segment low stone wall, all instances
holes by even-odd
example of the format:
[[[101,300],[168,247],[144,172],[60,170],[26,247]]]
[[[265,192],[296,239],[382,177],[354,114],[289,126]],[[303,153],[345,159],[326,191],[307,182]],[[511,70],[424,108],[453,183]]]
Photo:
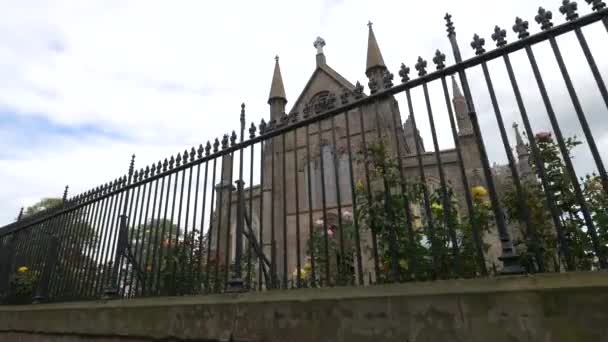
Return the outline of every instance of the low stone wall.
[[[594,272],[468,280],[457,280],[352,288],[311,289],[190,297],[170,297],[128,300],[0,307],[0,342],[13,341],[264,341],[270,342],[331,341],[357,342],[362,341],[437,342],[512,342],[519,341],[550,342],[583,341],[608,341],[608,272]]]

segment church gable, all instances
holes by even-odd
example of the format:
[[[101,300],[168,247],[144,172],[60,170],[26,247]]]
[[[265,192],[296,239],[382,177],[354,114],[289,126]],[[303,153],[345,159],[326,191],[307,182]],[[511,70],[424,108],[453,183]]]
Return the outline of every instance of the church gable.
[[[290,111],[290,114],[295,112],[302,113],[308,112],[312,114],[324,111],[338,105],[336,101],[346,88],[349,92],[354,90],[354,86],[332,69],[326,65],[320,65],[314,72]]]

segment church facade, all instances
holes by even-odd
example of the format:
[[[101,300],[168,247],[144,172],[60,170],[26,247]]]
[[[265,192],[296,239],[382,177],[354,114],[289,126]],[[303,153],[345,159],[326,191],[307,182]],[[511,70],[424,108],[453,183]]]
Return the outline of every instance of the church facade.
[[[274,272],[281,279],[291,279],[295,270],[307,260],[307,244],[313,230],[324,224],[335,225],[352,217],[353,182],[360,182],[365,179],[365,171],[362,165],[353,161],[354,154],[373,141],[382,141],[390,155],[401,159],[403,176],[408,180],[419,181],[420,173],[417,150],[421,157],[426,183],[430,190],[440,187],[440,178],[435,151],[427,151],[421,135],[414,127],[412,117],[407,115],[404,123],[396,98],[390,96],[311,125],[298,128],[263,142],[261,183],[244,190],[246,207],[247,223],[245,230],[254,234],[264,254],[276,268]],[[268,102],[270,122],[289,124],[294,117],[306,118],[340,106],[341,96],[365,97],[359,84],[353,84],[327,64],[323,49],[325,42],[319,37],[314,44],[317,50],[316,67],[304,88],[289,110],[278,59],[276,59]],[[452,104],[458,130],[457,134],[462,160],[458,157],[456,148],[441,150],[439,154],[446,181],[453,190],[460,208],[466,208],[463,193],[471,189],[463,189],[460,162],[464,165],[470,187],[485,185],[478,148],[467,112],[465,99],[456,80],[452,77]],[[233,260],[238,198],[229,175],[225,174],[221,183],[216,186],[217,192],[224,195],[217,198],[211,242],[213,252],[222,260]],[[371,85],[383,83],[387,69],[371,25],[369,25],[367,60],[365,71]],[[482,238],[491,246],[486,256],[487,263],[499,266],[500,244],[495,229]],[[527,149],[519,133],[515,128],[520,171],[522,175],[529,174]],[[362,267],[367,281],[374,278],[372,257],[368,249],[362,249]],[[497,165],[494,173],[498,184],[503,184],[511,174]],[[371,235],[361,232],[361,244],[370,244]],[[223,157],[228,170],[232,164],[231,157]],[[413,211],[420,213],[421,207],[414,207]],[[212,246],[220,246],[218,251]]]

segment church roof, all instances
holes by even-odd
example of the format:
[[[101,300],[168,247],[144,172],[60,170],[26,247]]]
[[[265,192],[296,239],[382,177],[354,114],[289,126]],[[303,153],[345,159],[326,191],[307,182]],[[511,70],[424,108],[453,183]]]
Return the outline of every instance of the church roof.
[[[354,91],[355,86],[328,65],[326,64],[319,64],[307,82],[304,88],[295,102],[290,112],[291,113],[295,112],[301,101],[308,92],[309,89],[315,79],[319,73],[324,73],[344,88],[350,91]]]
[[[371,22],[368,24],[369,28],[368,41],[367,58],[366,69],[366,73],[371,69],[375,67],[382,67],[386,68],[384,61],[377,42],[375,35],[373,31]]]
[[[271,86],[269,97],[269,102],[274,99],[282,99],[286,100],[286,96],[285,92],[279,64],[279,59],[277,55],[275,58],[275,66]]]

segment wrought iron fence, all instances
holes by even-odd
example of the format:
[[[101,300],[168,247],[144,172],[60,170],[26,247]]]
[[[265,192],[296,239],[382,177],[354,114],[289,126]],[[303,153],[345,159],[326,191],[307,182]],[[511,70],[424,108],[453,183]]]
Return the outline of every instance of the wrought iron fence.
[[[386,69],[371,70],[368,96],[359,83],[338,96],[325,93],[311,106],[267,123],[251,124],[246,135],[245,106],[241,108],[240,131],[136,170],[132,159],[128,174],[69,199],[65,192],[62,205],[28,216],[0,229],[0,292],[7,302],[60,301],[102,298],[196,294],[235,291],[382,283],[537,272],[608,269],[608,175],[555,37],[574,32],[608,109],[608,91],[581,28],[601,21],[608,31],[608,12],[603,1],[587,0],[594,12],[579,18],[576,3],[564,0],[559,10],[566,16],[566,23],[553,27],[551,12],[540,8],[535,19],[543,31],[530,36],[528,22],[517,17],[513,29],[519,40],[507,44],[506,31],[496,26],[491,37],[497,48],[486,52],[484,39],[475,34],[471,44],[476,56],[463,61],[450,14],[445,17],[455,65],[445,66],[446,55],[438,51],[432,60],[437,69],[427,73],[427,61],[420,57],[415,65],[418,77],[410,79],[410,68],[402,64],[399,74],[402,83],[393,86],[393,75]],[[534,44],[549,41],[599,175],[586,178],[578,177],[569,152],[573,141],[564,136],[535,57]],[[481,66],[508,163],[508,186],[499,190],[487,152],[466,71]],[[502,57],[528,141],[525,153],[530,154],[531,175],[523,174],[510,144],[487,62]],[[526,53],[555,138],[535,135],[509,56],[522,49]],[[455,75],[460,81],[476,153],[481,182],[473,181],[450,96],[447,77]],[[450,162],[441,153],[428,86],[432,81],[441,83],[454,146]],[[413,107],[411,89],[422,87],[434,152],[423,152]],[[414,143],[408,143],[394,97],[404,94]],[[496,234],[500,245],[499,266],[489,260],[487,235]],[[457,176],[446,177],[446,163],[452,164]],[[430,173],[439,181],[431,187]],[[428,163],[437,169],[429,172]]]

